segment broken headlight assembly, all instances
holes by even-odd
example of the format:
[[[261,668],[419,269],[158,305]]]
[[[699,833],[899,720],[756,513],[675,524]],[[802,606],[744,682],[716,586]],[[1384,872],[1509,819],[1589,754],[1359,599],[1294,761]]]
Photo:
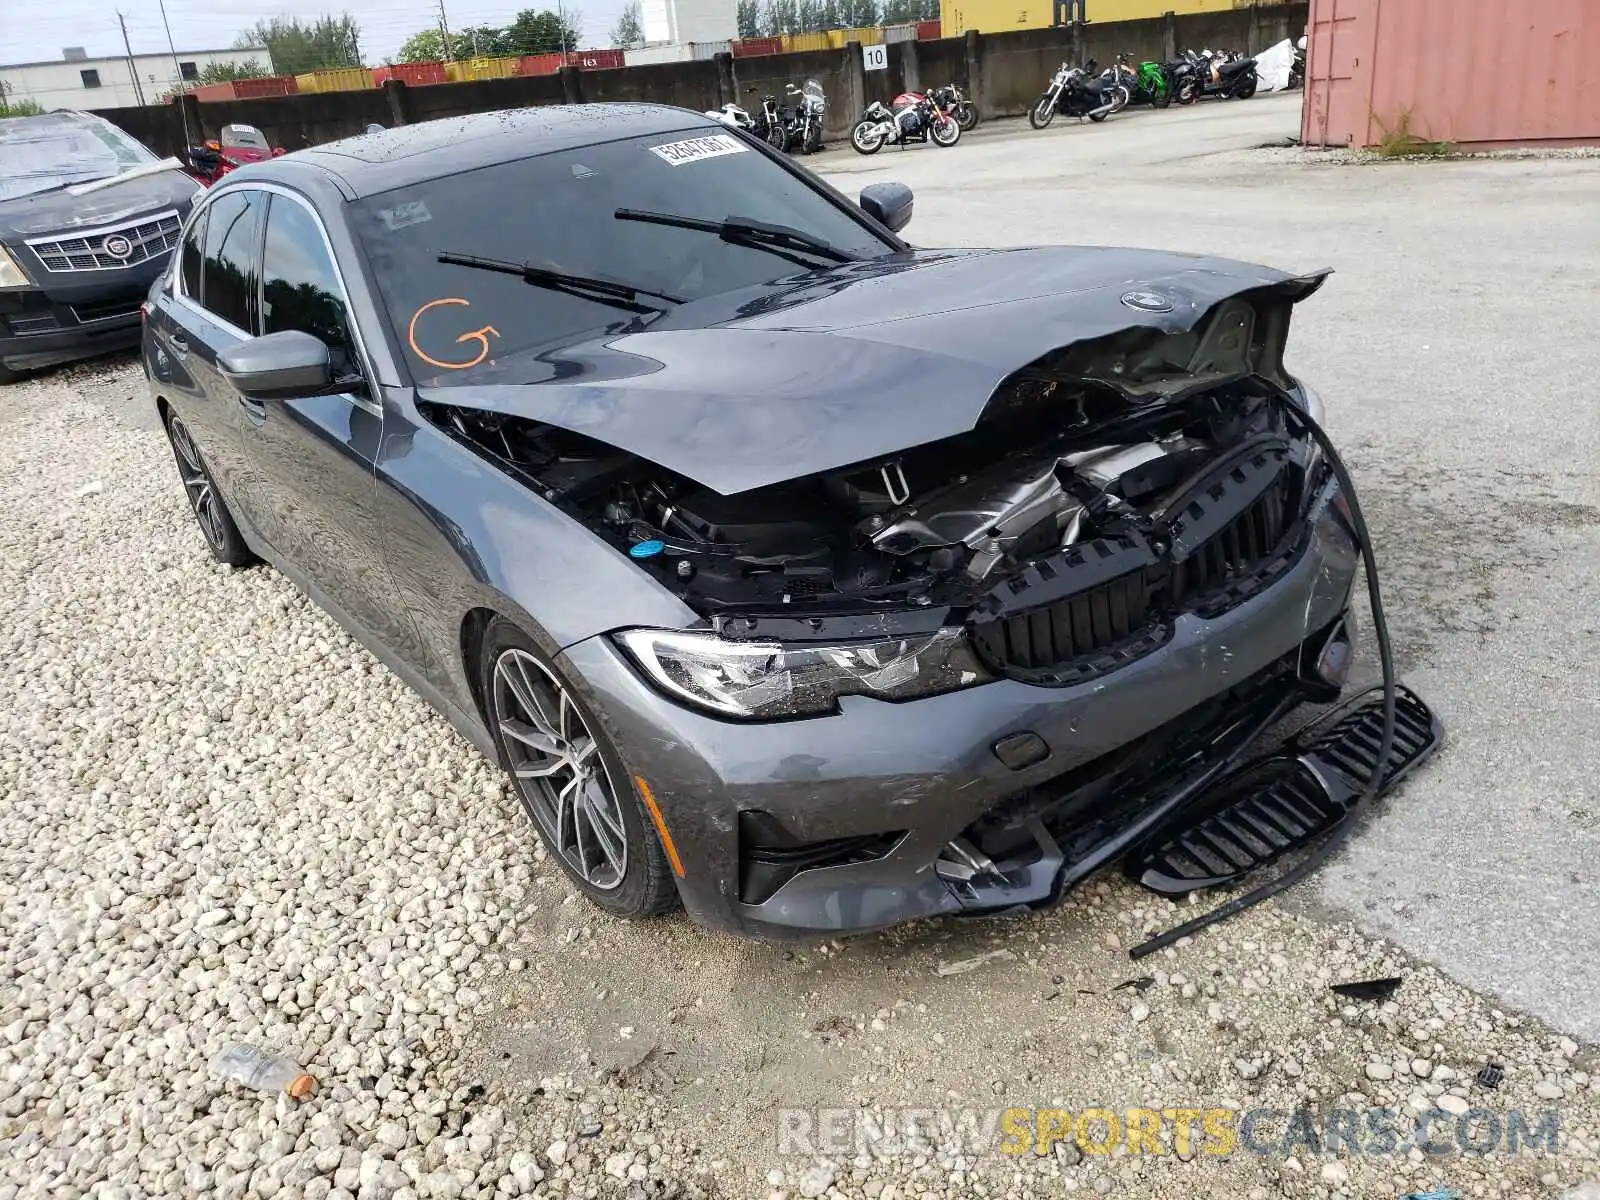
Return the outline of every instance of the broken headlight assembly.
[[[866,642],[815,644],[730,640],[714,633],[636,629],[614,635],[629,656],[659,689],[680,702],[727,717],[764,720],[835,713],[840,696],[859,695],[894,701],[925,697],[991,681],[992,675],[979,663],[962,629],[942,628],[934,632]]]
[[[0,244],[0,289],[31,287],[31,281],[17,260],[4,246]]]

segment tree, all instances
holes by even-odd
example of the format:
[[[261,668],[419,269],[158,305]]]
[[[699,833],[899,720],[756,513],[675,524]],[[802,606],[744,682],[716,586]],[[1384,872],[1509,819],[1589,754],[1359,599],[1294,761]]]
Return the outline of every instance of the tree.
[[[326,15],[313,21],[303,21],[297,18],[275,17],[259,21],[255,27],[241,34],[235,43],[235,48],[265,48],[276,72],[292,75],[323,69],[363,66],[359,42],[359,27],[353,18],[347,13],[337,17]]]
[[[41,105],[30,99],[11,99],[12,85],[0,79],[0,118],[21,117],[42,115],[45,111]]]
[[[452,42],[458,42],[457,57],[470,56],[500,56],[517,54],[508,30],[486,25],[463,28],[458,36],[453,34]]]
[[[645,41],[643,30],[641,6],[639,0],[632,0],[623,9],[611,31],[610,40],[614,46],[625,49],[639,48]]]
[[[404,63],[429,62],[469,57],[471,53],[470,44],[464,42],[461,33],[452,32],[448,52],[441,31],[437,28],[424,30],[412,36],[402,45],[397,55],[397,61]]]
[[[579,46],[581,35],[581,14],[569,7],[560,14],[547,10],[536,12],[530,8],[520,11],[514,21],[504,30],[508,47],[506,54],[533,55],[576,50]]]
[[[761,36],[763,25],[759,0],[737,0],[736,19],[739,38],[752,38]]]
[[[265,67],[259,59],[252,58],[239,62],[212,62],[200,69],[195,84],[200,85],[249,79],[261,78],[271,73],[270,67]]]

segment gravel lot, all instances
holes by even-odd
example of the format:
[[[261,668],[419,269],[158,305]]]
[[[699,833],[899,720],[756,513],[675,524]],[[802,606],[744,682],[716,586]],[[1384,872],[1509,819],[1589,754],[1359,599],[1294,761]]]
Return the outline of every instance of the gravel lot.
[[[1307,305],[1295,363],[1322,386],[1364,488],[1407,671],[1446,715],[1453,743],[1357,840],[1320,890],[1253,913],[1138,966],[1124,948],[1176,919],[1172,906],[1104,875],[1050,914],[926,925],[794,951],[706,936],[677,917],[626,926],[579,902],[529,838],[497,771],[280,576],[210,564],[129,358],[58,371],[0,393],[0,1079],[0,1198],[236,1196],[355,1200],[514,1196],[923,1197],[1017,1196],[1372,1197],[1450,1186],[1469,1196],[1553,1196],[1600,1172],[1595,897],[1588,775],[1564,733],[1593,710],[1596,424],[1576,371],[1594,352],[1584,334],[1596,281],[1596,164],[1527,162],[1338,168],[1249,148],[1293,121],[1284,100],[1262,99],[1098,126],[988,132],[957,149],[820,160],[851,186],[895,173],[920,188],[920,241],[1134,240],[1229,252],[1305,268],[1330,259],[1352,278]],[[1422,1109],[1560,1112],[1558,1154],[1141,1155],[914,1153],[778,1154],[779,1108],[1011,1107]],[[310,1101],[257,1097],[207,1079],[207,1058],[234,1039],[296,1054],[321,1081]],[[1093,172],[1125,155],[1146,164],[1131,176],[1211,199],[1189,211],[1087,206]],[[1387,1003],[1342,1000],[1328,983],[1397,973],[1405,982]],[[1459,200],[1487,187],[1520,210],[1536,241]],[[1498,1090],[1472,1083],[1485,1061],[1505,1065]]]

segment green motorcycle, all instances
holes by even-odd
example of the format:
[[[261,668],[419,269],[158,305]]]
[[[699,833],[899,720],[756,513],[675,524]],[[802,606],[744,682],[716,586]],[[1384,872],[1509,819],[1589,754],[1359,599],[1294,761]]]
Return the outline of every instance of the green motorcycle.
[[[1135,66],[1130,63],[1131,55],[1124,54],[1119,56],[1117,63],[1119,80],[1128,87],[1133,103],[1147,103],[1157,108],[1167,108],[1173,100],[1173,87],[1167,72],[1162,64],[1154,61],[1141,61]]]

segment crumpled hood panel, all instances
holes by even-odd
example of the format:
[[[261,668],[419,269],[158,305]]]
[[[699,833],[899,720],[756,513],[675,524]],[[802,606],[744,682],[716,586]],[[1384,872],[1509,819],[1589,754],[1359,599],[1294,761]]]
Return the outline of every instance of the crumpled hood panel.
[[[569,347],[543,356],[553,378],[541,383],[424,388],[421,399],[517,415],[571,430],[634,453],[726,495],[831,469],[970,431],[999,384],[1014,371],[1061,347],[1139,325],[1181,332],[1194,326],[1215,303],[1242,292],[1271,287],[1291,303],[1314,291],[1324,276],[1294,277],[1272,269],[1224,260],[1151,251],[1056,247],[1011,251],[920,251],[715,297],[675,309],[645,331]],[[1121,301],[1128,292],[1155,292],[1172,304],[1169,312],[1142,311]]]
[[[124,220],[172,209],[184,213],[200,187],[193,178],[176,169],[94,190],[79,196],[63,190],[16,198],[0,202],[0,240],[11,241],[22,238],[115,224]]]

